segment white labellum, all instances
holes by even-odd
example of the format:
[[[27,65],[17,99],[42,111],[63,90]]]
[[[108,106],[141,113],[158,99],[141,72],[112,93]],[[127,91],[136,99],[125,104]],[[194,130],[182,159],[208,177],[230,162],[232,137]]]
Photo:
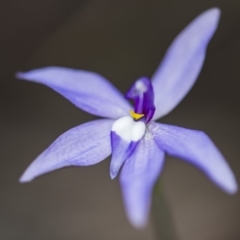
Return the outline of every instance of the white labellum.
[[[146,126],[142,121],[137,121],[139,122],[134,121],[130,116],[126,116],[117,120],[113,123],[112,130],[113,131],[124,140],[128,142],[134,141],[136,142],[140,140],[144,135],[145,134]]]

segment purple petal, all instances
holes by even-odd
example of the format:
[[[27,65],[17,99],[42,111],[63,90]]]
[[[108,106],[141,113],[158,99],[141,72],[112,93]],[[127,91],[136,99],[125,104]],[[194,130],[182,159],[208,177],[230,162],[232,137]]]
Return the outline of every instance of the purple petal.
[[[126,161],[124,165],[121,173],[120,182],[125,205],[126,212],[128,217],[130,221],[134,226],[139,228],[145,226],[148,218],[151,202],[151,197],[153,188],[156,181],[163,167],[164,159],[164,152],[159,149],[153,139],[142,139],[137,147],[130,157]]]
[[[131,154],[136,147],[138,143],[142,138],[145,134],[146,126],[142,121],[134,121],[131,117],[127,116],[125,116],[115,121],[112,127],[111,135],[112,157],[110,167],[110,175],[112,179],[116,177],[121,167],[124,162]]]
[[[208,136],[203,132],[194,130],[186,129],[179,127],[162,124],[155,123],[151,123],[149,127],[153,135],[156,142],[161,149],[165,151],[170,155],[175,156],[181,158],[194,165],[201,169],[212,181],[228,193],[232,194],[236,192],[238,187],[233,173],[226,161],[217,148]]]
[[[79,126],[71,129],[63,134],[56,140],[40,155],[34,160],[24,173],[20,179],[21,182],[28,182],[41,175],[60,168],[70,166],[86,166],[90,165],[95,164],[103,160],[111,154],[110,133],[113,122],[113,120],[104,120],[97,120],[86,123]]]
[[[32,81],[43,84],[51,88],[62,95],[73,103],[73,104],[87,112],[98,116],[116,119],[129,114],[129,109],[132,108],[127,101],[119,91],[109,82],[105,78],[98,74],[91,72],[81,70],[77,70],[60,67],[48,67],[34,70],[24,73],[18,73],[17,77],[21,79]]]
[[[113,180],[117,175],[122,165],[125,161],[131,154],[136,147],[138,143],[138,142],[133,141],[129,142],[124,140],[114,132],[111,132],[111,139],[112,153],[112,157],[110,165],[110,175]]]
[[[157,69],[152,78],[155,95],[155,105],[156,109],[154,119],[160,118],[173,110],[189,91],[194,84],[201,70],[205,57],[206,49],[208,44],[216,30],[219,21],[220,11],[217,7],[204,12],[191,22],[177,37],[173,42],[167,52],[161,64]]]

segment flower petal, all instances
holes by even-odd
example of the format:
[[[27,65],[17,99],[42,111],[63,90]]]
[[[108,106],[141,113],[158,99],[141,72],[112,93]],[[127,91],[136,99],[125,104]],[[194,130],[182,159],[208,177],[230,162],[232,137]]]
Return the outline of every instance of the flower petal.
[[[41,175],[60,168],[70,166],[86,166],[90,165],[95,164],[103,160],[111,154],[110,133],[113,122],[113,120],[108,120],[105,119],[101,120],[97,120],[86,123],[71,129],[63,134],[56,140],[39,156],[34,160],[24,173],[20,179],[21,182],[28,182]]]
[[[105,78],[100,75],[95,73],[82,70],[78,70],[65,68],[61,67],[48,67],[34,70],[24,73],[18,73],[17,77],[21,79],[37,82],[45,85],[51,88],[62,95],[78,107],[91,114],[103,117],[111,118],[116,119],[123,116],[128,115],[129,110],[131,107],[127,101],[119,91],[109,82]]]
[[[116,177],[121,167],[125,160],[129,157],[136,147],[138,143],[142,138],[145,134],[146,126],[143,122],[139,121],[135,121],[130,117],[129,116],[125,116],[115,121],[112,127],[111,135],[112,157],[110,167],[110,175],[112,179]]]
[[[204,12],[190,23],[177,37],[173,42],[167,52],[161,64],[157,69],[152,78],[155,95],[155,105],[156,109],[154,119],[157,119],[167,114],[174,109],[189,91],[194,84],[201,70],[205,57],[206,48],[216,30],[220,15],[220,11],[217,7]]]
[[[111,140],[112,152],[112,156],[110,166],[110,175],[111,179],[114,179],[117,175],[120,169],[125,161],[132,153],[136,147],[138,143],[133,141],[128,142],[124,140],[114,132],[111,132]]]
[[[179,127],[164,124],[152,123],[149,127],[151,132],[154,133],[154,138],[159,147],[170,155],[175,156],[181,158],[194,165],[201,169],[211,180],[225,191],[231,194],[235,193],[238,187],[233,173],[226,161],[217,148],[208,136],[203,132],[195,130],[186,129]]]
[[[125,205],[126,212],[128,217],[130,221],[134,226],[139,228],[145,226],[148,218],[151,201],[152,190],[157,179],[163,167],[164,159],[164,152],[159,149],[156,144],[154,140],[150,138],[149,139],[145,138],[146,139],[141,140],[137,147],[130,157],[125,162],[121,173],[120,182]]]

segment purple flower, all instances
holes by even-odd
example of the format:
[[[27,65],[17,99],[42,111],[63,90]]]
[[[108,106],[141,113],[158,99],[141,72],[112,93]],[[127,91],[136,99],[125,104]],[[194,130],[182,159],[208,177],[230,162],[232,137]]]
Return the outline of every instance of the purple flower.
[[[157,119],[167,114],[175,108],[192,87],[200,71],[204,61],[207,46],[217,27],[220,14],[219,9],[213,8],[201,14],[180,33],[169,48],[163,61],[157,69],[152,78],[142,77],[137,80],[127,93],[126,98],[134,101],[134,109],[116,88],[101,75],[91,72],[80,70],[76,70],[59,67],[49,67],[16,74],[18,78],[44,84],[62,95],[78,107],[89,113],[108,119],[97,120],[86,123],[71,129],[63,134],[56,140],[39,156],[34,160],[21,177],[20,182],[28,182],[41,175],[60,168],[70,166],[88,166],[102,161],[112,153],[110,168],[110,177],[115,179],[121,167],[120,182],[127,215],[131,223],[138,228],[146,224],[149,212],[153,187],[163,168],[165,153],[178,157],[198,167],[217,185],[231,195],[237,191],[237,184],[234,176],[229,166],[210,138],[204,132],[153,122]]]

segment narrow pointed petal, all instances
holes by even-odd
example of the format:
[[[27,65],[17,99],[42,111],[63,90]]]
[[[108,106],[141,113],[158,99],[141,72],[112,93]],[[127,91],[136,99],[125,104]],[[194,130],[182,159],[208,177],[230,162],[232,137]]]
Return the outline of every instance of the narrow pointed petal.
[[[158,148],[154,140],[145,138],[141,140],[137,147],[130,157],[126,161],[121,172],[120,181],[123,196],[127,215],[130,221],[135,227],[140,228],[145,226],[147,222],[151,203],[152,191],[155,183],[163,167],[164,159],[164,152]]]
[[[112,179],[116,177],[122,165],[125,161],[132,153],[136,147],[137,145],[144,135],[146,127],[144,123],[140,121],[136,122],[130,117],[129,116],[125,116],[115,121],[112,127],[111,135],[112,157],[110,167],[110,175]]]
[[[51,88],[66,98],[70,101],[75,105],[85,111],[91,114],[103,117],[115,119],[127,115],[131,107],[127,101],[119,91],[109,82],[105,78],[100,75],[95,73],[82,70],[78,70],[65,68],[61,67],[45,67],[47,68],[38,69],[23,73],[18,73],[17,78],[31,81],[43,84]]]
[[[194,130],[186,129],[179,127],[162,124],[155,123],[151,123],[150,127],[150,131],[154,134],[154,138],[159,147],[170,155],[175,156],[181,158],[194,165],[200,169],[216,184],[225,191],[231,194],[235,193],[238,187],[233,173],[225,159],[211,140],[204,132]]]
[[[157,69],[152,78],[155,96],[155,105],[156,109],[154,119],[157,119],[167,114],[174,109],[190,90],[194,84],[201,70],[205,57],[206,50],[209,42],[215,32],[218,25],[220,15],[220,11],[217,7],[204,12],[191,22],[176,38],[171,45],[166,54],[163,61]]]
[[[26,170],[20,179],[21,182],[28,182],[41,175],[64,167],[71,166],[86,166],[90,165],[95,164],[103,160],[111,154],[110,133],[113,122],[113,120],[104,120],[97,120],[86,123],[79,126],[71,129],[63,134],[57,139],[39,156],[38,156]]]
[[[112,157],[110,165],[110,176],[113,180],[116,177],[125,160],[130,156],[136,147],[138,143],[136,140],[136,142],[132,141],[129,142],[124,140],[114,132],[112,132],[111,135],[112,156]]]

